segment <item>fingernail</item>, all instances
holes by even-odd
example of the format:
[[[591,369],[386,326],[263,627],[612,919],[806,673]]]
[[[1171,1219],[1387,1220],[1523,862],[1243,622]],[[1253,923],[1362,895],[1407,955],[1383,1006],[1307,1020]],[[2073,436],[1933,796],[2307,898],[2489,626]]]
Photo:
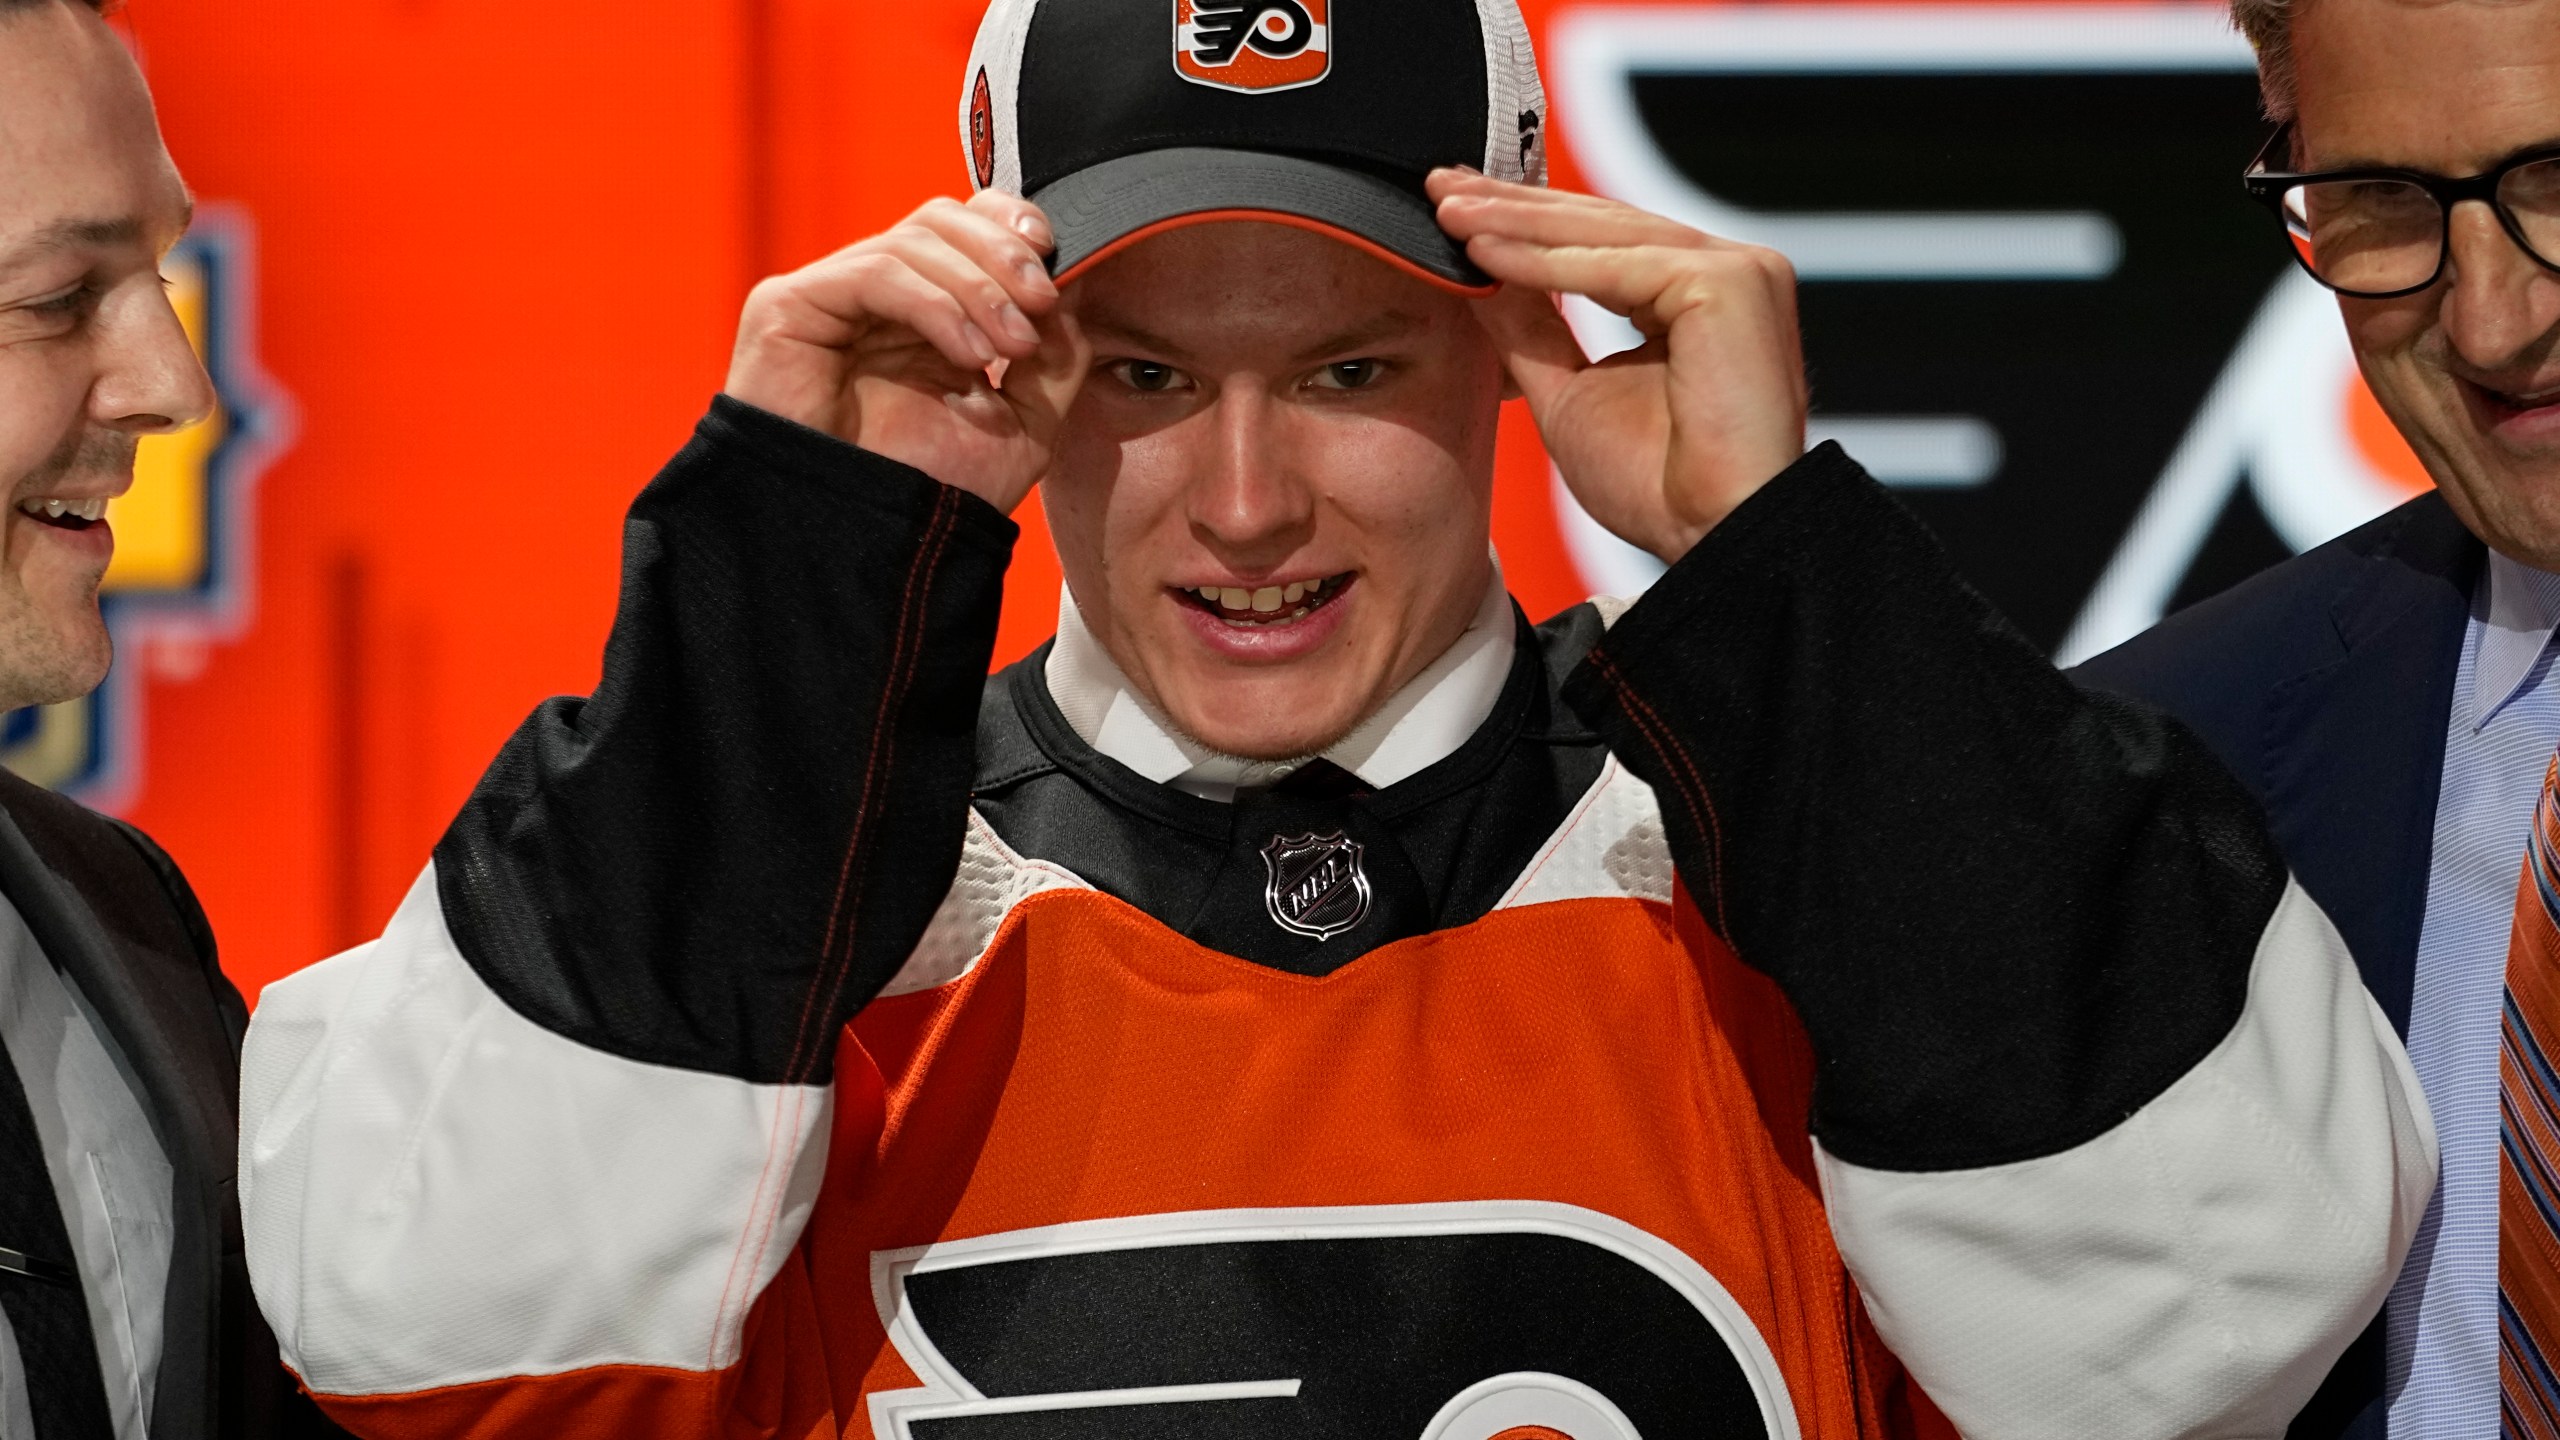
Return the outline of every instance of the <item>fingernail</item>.
[[[1052,236],[1046,223],[1036,216],[1024,215],[1014,218],[1013,226],[1025,239],[1035,246],[1046,250],[1052,242]]]
[[[1460,164],[1450,167],[1462,174],[1480,177],[1484,173],[1472,165]]]
[[[1017,271],[1025,283],[1044,293],[1054,293],[1054,284],[1045,266],[1036,261],[1025,260],[1017,264]]]
[[[1018,307],[1009,302],[999,310],[999,321],[1010,337],[1025,344],[1036,345],[1040,342],[1037,330]]]
[[[994,363],[999,357],[998,352],[985,334],[974,325],[967,325],[963,330],[971,352],[982,366]]]

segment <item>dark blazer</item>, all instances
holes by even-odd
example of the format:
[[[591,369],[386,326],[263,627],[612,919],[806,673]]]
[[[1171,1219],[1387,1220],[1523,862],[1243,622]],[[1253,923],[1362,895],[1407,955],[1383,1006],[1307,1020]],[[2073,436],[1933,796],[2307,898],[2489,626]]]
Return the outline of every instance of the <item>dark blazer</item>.
[[[238,1052],[248,1013],[238,993],[221,974],[207,920],[173,861],[141,832],[0,771],[0,888],[21,913],[46,955],[81,987],[137,1074],[166,1159],[173,1169],[173,1253],[165,1301],[162,1359],[154,1386],[152,1440],[262,1440],[266,1437],[335,1434],[285,1372],[249,1289],[235,1184]]]
[[[2082,683],[2138,697],[2171,712],[2198,732],[2260,801],[2296,878],[2336,923],[2379,1004],[2406,1037],[2449,711],[2471,593],[2487,552],[2431,494],[2187,610],[2072,672]],[[2382,1328],[2379,1320],[2350,1349],[2288,1434],[2320,1440],[2382,1440],[2384,1432]]]

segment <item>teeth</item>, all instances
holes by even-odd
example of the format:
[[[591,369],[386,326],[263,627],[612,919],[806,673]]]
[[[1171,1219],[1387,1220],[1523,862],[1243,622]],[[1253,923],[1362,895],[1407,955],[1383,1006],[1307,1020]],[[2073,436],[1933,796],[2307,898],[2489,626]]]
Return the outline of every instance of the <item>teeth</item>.
[[[67,516],[85,521],[93,522],[103,518],[109,503],[103,496],[79,500],[68,500],[56,497],[28,498],[18,503],[17,508],[23,513],[33,516],[59,520]]]
[[[1322,577],[1308,580],[1253,588],[1208,586],[1190,587],[1189,592],[1203,601],[1233,614],[1272,615],[1318,598],[1326,583]],[[1307,613],[1310,607],[1294,608],[1292,618]]]

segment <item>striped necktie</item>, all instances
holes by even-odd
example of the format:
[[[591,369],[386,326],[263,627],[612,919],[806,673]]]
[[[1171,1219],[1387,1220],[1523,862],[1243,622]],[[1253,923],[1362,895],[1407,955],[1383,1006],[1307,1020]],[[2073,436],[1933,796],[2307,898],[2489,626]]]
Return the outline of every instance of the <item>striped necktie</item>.
[[[2545,776],[2528,843],[2516,904],[2506,976],[2501,1055],[2501,1153],[2499,1210],[2500,1371],[2504,1437],[2560,1440],[2560,1386],[2551,1361],[2560,1358],[2560,1079],[2553,1067],[2560,1040],[2560,793],[2560,755],[2556,755]]]

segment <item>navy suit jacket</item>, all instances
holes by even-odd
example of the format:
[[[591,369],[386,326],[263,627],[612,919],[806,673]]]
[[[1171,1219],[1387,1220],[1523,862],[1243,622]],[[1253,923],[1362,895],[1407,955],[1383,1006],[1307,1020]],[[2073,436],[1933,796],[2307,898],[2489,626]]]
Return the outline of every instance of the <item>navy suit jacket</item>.
[[[2191,608],[2072,672],[2081,683],[2142,699],[2180,718],[2200,735],[2259,800],[2297,879],[2334,920],[2378,1003],[2406,1038],[2452,692],[2472,591],[2487,552],[2433,493]],[[2379,1319],[2349,1350],[2288,1433],[2318,1440],[2382,1440],[2384,1432],[2382,1325]]]

